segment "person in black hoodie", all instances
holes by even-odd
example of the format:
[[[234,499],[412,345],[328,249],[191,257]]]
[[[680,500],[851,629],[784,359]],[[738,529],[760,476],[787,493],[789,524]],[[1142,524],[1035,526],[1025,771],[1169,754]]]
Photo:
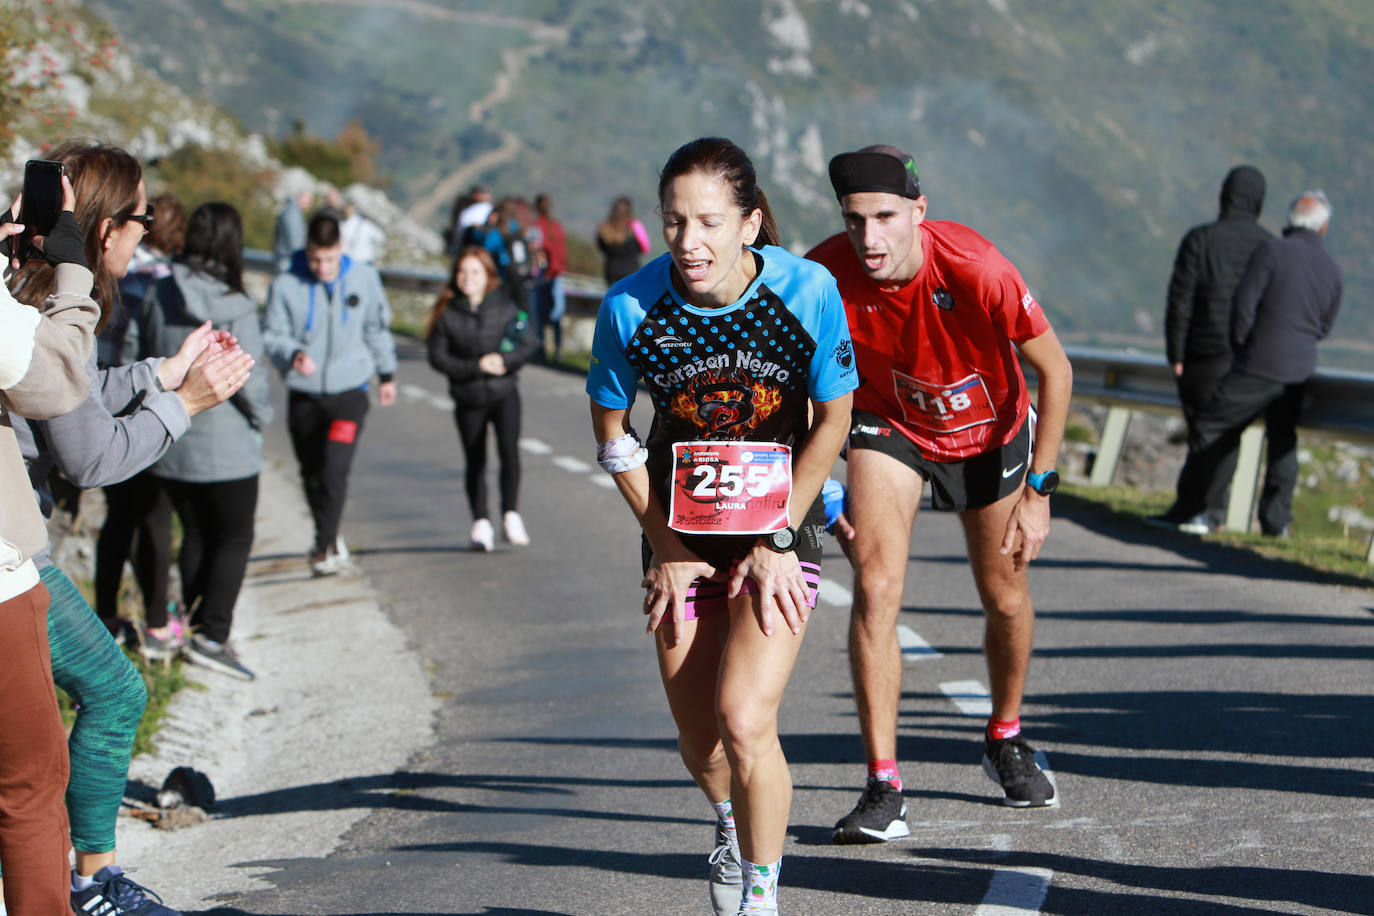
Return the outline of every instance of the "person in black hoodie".
[[[1196,434],[1197,417],[1233,363],[1229,334],[1234,293],[1254,251],[1273,236],[1258,223],[1266,188],[1264,175],[1252,165],[1238,165],[1229,171],[1220,191],[1220,214],[1216,221],[1194,227],[1184,237],[1178,250],[1168,288],[1165,328],[1167,357],[1176,377],[1180,401],[1190,438]],[[1219,456],[1215,475],[1224,484],[1212,491],[1203,512],[1188,517],[1160,519],[1191,533],[1203,533],[1220,528],[1224,521],[1226,488],[1236,465],[1236,451]]]
[[[1330,333],[1339,308],[1342,289],[1342,270],[1323,246],[1332,208],[1323,191],[1304,191],[1291,205],[1282,239],[1269,239],[1254,252],[1236,289],[1229,334],[1234,356],[1233,364],[1199,414],[1195,432],[1190,436],[1188,457],[1178,479],[1175,504],[1167,515],[1184,518],[1200,509],[1225,484],[1214,475],[1219,456],[1235,451],[1244,428],[1262,415],[1265,420],[1267,463],[1258,509],[1261,532],[1267,536],[1287,537],[1292,519],[1291,500],[1299,471],[1296,430],[1306,384],[1317,367],[1317,343]]]
[[[537,350],[538,342],[528,314],[501,291],[501,278],[492,256],[482,248],[471,246],[462,249],[455,261],[450,286],[441,293],[432,310],[427,335],[429,365],[449,378],[449,391],[455,403],[455,418],[467,461],[465,484],[474,521],[470,534],[472,550],[492,551],[495,531],[489,518],[486,481],[487,425],[494,429],[501,463],[500,478],[503,538],[512,545],[528,545],[529,539],[517,507],[520,471],[518,445],[521,411],[516,372]]]

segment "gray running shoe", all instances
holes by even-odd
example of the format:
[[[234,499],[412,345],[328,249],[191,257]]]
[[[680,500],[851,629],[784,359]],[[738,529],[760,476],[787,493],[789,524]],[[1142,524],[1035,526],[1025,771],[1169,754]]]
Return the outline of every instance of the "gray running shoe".
[[[859,844],[883,842],[910,835],[905,820],[907,809],[901,791],[888,781],[870,777],[858,805],[835,825],[832,842],[838,844]]]
[[[729,838],[718,823],[715,835],[715,847],[708,860],[710,864],[710,893],[715,916],[735,916],[741,905],[743,886],[739,847],[737,841]]]
[[[1053,807],[1059,804],[1056,787],[1037,763],[1035,750],[1019,734],[1010,738],[997,740],[985,739],[985,754],[981,765],[988,778],[1001,786],[1005,794],[1002,804],[1014,807]]]
[[[173,627],[169,625],[166,629],[166,635],[161,638],[145,627],[140,636],[138,651],[145,660],[151,662],[168,662],[178,654],[185,646],[185,641]]]
[[[219,643],[196,633],[192,638],[183,651],[188,660],[194,663],[242,680],[251,681],[255,679],[255,674],[241,662],[233,648],[227,643]]]

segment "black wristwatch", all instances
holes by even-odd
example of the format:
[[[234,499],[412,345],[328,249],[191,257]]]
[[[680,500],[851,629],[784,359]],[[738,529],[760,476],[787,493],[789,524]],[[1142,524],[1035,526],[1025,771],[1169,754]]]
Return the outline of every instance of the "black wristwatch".
[[[789,527],[762,536],[763,544],[775,552],[784,553],[794,550],[797,542],[797,532],[795,528]]]
[[[1040,495],[1048,497],[1058,488],[1060,477],[1055,469],[1044,472],[1038,473],[1028,473],[1026,477],[1026,483]]]

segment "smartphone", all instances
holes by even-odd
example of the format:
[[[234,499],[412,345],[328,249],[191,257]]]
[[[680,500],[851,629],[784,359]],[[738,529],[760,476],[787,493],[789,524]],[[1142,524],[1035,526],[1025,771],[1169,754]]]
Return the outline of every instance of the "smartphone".
[[[25,167],[22,202],[19,220],[25,227],[25,236],[46,236],[54,227],[63,203],[62,177],[66,168],[62,162],[42,160],[29,160]]]

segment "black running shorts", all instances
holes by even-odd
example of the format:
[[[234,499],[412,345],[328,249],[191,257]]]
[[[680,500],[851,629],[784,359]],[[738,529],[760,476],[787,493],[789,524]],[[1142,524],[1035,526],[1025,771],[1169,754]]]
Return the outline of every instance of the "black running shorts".
[[[987,506],[1014,492],[1022,485],[1027,468],[1031,445],[1030,421],[1024,422],[1009,442],[1001,447],[961,461],[935,462],[921,455],[912,441],[878,415],[855,409],[848,441],[848,449],[871,449],[893,457],[914,470],[931,484],[933,509],[944,511],[959,511]]]

